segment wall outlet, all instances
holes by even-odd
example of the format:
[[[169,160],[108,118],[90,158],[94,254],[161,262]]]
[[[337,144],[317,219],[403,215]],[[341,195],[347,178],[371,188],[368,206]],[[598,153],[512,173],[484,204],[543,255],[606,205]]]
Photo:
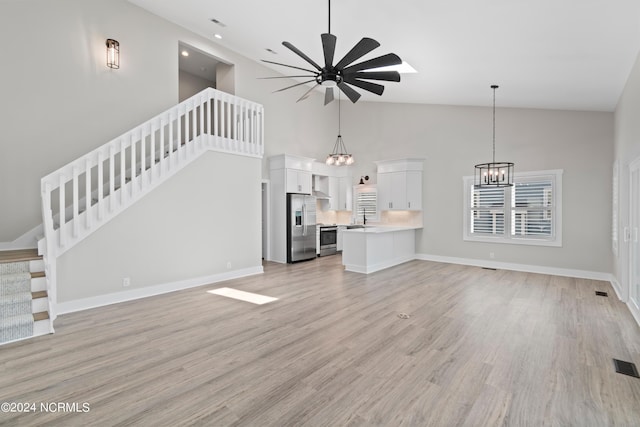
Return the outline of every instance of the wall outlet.
[[[130,286],[131,281],[129,277],[124,277],[122,281],[122,285],[123,287],[127,287]]]
[[[232,264],[231,261],[227,261],[227,269],[231,269],[232,268]]]
[[[495,256],[494,252],[490,252],[489,255],[492,260],[493,258],[494,260]]]

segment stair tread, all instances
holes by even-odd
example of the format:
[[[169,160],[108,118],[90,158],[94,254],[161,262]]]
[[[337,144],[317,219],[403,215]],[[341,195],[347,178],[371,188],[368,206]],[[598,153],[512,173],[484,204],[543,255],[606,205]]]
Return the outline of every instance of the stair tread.
[[[33,313],[33,317],[34,321],[37,321],[49,319],[49,315],[48,312],[41,312],[37,313]]]
[[[46,277],[45,272],[41,271],[43,272],[32,272],[31,274],[31,278],[39,278]]]
[[[38,255],[37,249],[27,249],[23,250],[0,251],[0,263],[21,262],[25,261],[38,260],[42,259],[42,256]]]
[[[35,292],[31,292],[32,299],[46,298],[48,295],[47,291],[33,291]]]

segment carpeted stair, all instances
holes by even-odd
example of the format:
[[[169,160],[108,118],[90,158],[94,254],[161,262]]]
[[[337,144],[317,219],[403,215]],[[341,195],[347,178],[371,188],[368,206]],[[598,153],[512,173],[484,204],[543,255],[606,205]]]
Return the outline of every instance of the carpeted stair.
[[[0,252],[0,344],[34,336],[34,326],[39,319],[48,319],[47,306],[47,292],[43,290],[32,290],[33,279],[44,277],[43,273],[34,273],[30,271],[32,267],[31,261],[39,258],[36,253],[26,253],[26,251],[15,251],[11,252]],[[45,307],[44,312],[34,313],[34,307]],[[34,303],[35,299],[40,303]]]
[[[32,314],[31,281],[31,275],[29,272],[29,262],[17,262],[0,264],[0,343],[15,340],[32,336],[34,320]]]

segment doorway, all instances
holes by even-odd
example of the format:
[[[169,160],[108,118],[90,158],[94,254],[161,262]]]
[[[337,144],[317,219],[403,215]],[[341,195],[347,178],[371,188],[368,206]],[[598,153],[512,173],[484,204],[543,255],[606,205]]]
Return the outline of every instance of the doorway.
[[[269,210],[270,202],[270,193],[269,180],[263,180],[261,182],[262,206],[261,224],[262,236],[262,259],[266,261],[270,261],[270,208]]]
[[[235,87],[234,68],[233,64],[229,64],[214,56],[185,43],[180,42],[178,46],[179,84],[179,103],[209,87],[231,94],[235,94]]]

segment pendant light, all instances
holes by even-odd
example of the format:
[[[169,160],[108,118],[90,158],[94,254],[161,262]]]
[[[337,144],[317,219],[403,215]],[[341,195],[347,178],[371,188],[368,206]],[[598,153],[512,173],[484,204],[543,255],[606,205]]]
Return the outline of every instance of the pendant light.
[[[340,95],[338,95],[338,114],[339,118],[338,135],[332,151],[326,158],[326,164],[329,165],[341,166],[342,165],[350,165],[354,163],[354,159],[352,155],[348,153],[342,138],[341,133],[341,108]]]
[[[493,153],[492,162],[489,163],[475,164],[475,173],[474,184],[476,188],[485,187],[485,188],[508,187],[513,186],[514,163],[508,162],[495,162],[495,91],[499,86],[492,84],[491,89],[493,89]]]

